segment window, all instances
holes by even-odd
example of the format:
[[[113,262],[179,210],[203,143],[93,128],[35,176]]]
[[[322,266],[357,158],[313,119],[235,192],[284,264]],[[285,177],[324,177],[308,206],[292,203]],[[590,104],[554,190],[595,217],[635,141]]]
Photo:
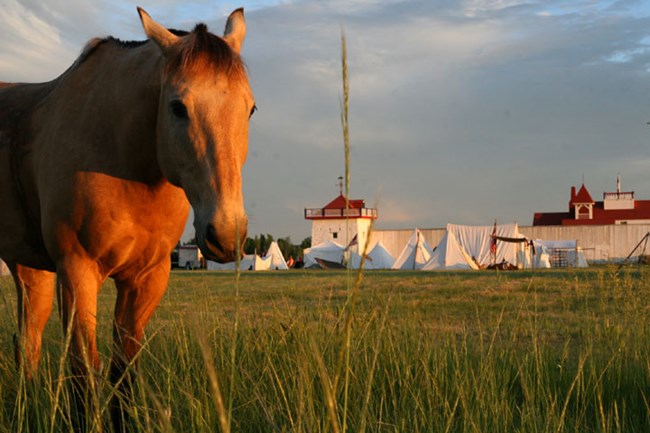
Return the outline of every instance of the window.
[[[333,232],[332,235],[334,239],[337,239],[338,238],[338,234],[337,232]]]

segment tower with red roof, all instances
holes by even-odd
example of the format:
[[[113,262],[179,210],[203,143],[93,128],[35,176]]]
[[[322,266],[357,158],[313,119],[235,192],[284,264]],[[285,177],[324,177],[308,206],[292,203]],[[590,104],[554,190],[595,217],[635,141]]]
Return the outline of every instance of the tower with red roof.
[[[377,209],[365,207],[365,200],[357,199],[346,199],[340,183],[339,195],[327,204],[321,208],[305,208],[304,213],[304,218],[312,222],[311,238],[313,246],[328,241],[334,242],[344,247],[358,243],[360,250],[364,247],[367,239],[371,222],[378,217]]]

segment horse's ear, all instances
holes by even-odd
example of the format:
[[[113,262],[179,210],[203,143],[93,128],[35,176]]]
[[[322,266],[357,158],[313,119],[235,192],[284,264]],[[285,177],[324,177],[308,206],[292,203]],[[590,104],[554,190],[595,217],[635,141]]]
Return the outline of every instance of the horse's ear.
[[[244,8],[239,8],[231,13],[227,20],[227,21],[224,33],[224,38],[226,41],[235,52],[239,53],[246,33],[246,26],[244,16]]]
[[[152,19],[150,15],[146,11],[139,7],[137,7],[138,12],[146,35],[152,40],[164,51],[178,41],[179,37],[175,35],[164,27]]]

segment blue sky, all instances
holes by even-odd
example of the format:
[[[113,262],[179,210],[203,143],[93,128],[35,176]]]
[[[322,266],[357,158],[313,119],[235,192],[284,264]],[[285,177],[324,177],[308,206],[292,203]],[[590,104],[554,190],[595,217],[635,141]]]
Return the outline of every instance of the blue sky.
[[[249,232],[291,237],[296,242],[309,235],[310,226],[303,218],[303,208],[322,206],[337,194],[336,179],[343,171],[343,152],[339,117],[340,85],[340,27],[347,34],[350,77],[350,114],[352,153],[352,198],[364,198],[369,206],[377,204],[380,214],[378,228],[442,227],[447,223],[486,225],[495,220],[531,225],[534,211],[565,211],[571,186],[584,182],[597,200],[605,190],[614,190],[619,172],[625,190],[634,190],[638,198],[650,199],[650,78],[650,1],[392,0],[314,0],[231,2],[158,0],[139,3],[157,20],[168,27],[188,29],[201,20],[219,35],[230,10],[244,5],[249,30],[243,51],[259,110],[251,122],[250,151],[244,174],[246,206],[251,218]],[[143,39],[134,2],[97,0],[0,0],[0,81],[39,81],[53,79],[73,62],[87,38],[110,35],[123,39]]]

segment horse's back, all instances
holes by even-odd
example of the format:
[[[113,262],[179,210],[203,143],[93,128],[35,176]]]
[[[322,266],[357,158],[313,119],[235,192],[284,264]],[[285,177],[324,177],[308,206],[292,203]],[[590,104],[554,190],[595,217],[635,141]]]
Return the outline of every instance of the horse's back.
[[[51,91],[55,85],[55,82],[26,84],[22,83],[12,83],[0,82],[0,132],[4,133],[15,132],[28,123],[31,112]]]
[[[38,201],[37,197],[29,197],[31,191],[26,191],[24,181],[29,175],[25,161],[32,152],[30,140],[31,115],[33,110],[50,94],[54,82],[33,84],[10,83],[0,82],[0,212],[3,216],[0,220],[0,257],[9,262],[21,262],[37,268],[48,269],[52,267],[44,248],[40,228],[40,219],[33,203]]]

